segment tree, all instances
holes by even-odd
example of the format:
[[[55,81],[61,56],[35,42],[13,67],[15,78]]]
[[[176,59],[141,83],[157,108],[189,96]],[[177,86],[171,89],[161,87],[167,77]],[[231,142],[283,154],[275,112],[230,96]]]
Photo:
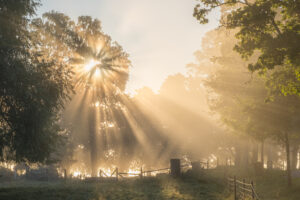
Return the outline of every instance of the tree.
[[[291,174],[292,167],[291,166],[291,153],[292,148],[291,147],[293,143],[299,141],[300,121],[299,115],[300,109],[300,104],[299,97],[291,96],[286,97],[280,97],[273,101],[268,103],[262,108],[256,111],[255,115],[257,119],[263,121],[265,126],[268,130],[268,137],[276,141],[284,147],[286,155],[287,163],[287,173],[288,183],[289,187],[292,183]]]
[[[121,120],[123,101],[126,97],[123,93],[127,81],[130,62],[128,58],[128,54],[124,52],[121,46],[117,42],[112,42],[110,37],[103,33],[100,21],[87,16],[80,16],[76,23],[63,13],[51,12],[44,14],[42,19],[35,19],[32,23],[33,32],[42,44],[40,48],[50,57],[54,57],[64,65],[73,68],[75,74],[74,80],[76,93],[72,98],[71,104],[67,105],[65,116],[70,123],[77,127],[79,145],[83,145],[89,149],[92,175],[96,177],[99,165],[99,160],[104,158],[105,153],[111,149],[115,148],[113,142],[108,144],[112,134],[107,133],[112,132],[116,133],[122,124]],[[73,103],[80,101],[74,108]],[[86,137],[82,132],[89,132]]]
[[[204,40],[203,50],[196,53],[200,61],[198,65],[189,65],[195,71],[199,71],[195,74],[207,73],[207,79],[203,81],[211,92],[210,97],[210,101],[211,109],[219,115],[223,123],[241,137],[240,138],[253,139],[262,143],[267,139],[271,139],[285,148],[287,163],[287,170],[288,184],[291,184],[290,150],[291,142],[299,140],[299,120],[300,102],[298,96],[279,96],[272,101],[266,101],[267,91],[265,84],[266,78],[258,76],[256,73],[251,74],[246,68],[247,62],[243,61],[232,49],[235,43],[233,33],[222,27],[207,34]],[[211,57],[211,63],[202,63],[204,57]],[[238,155],[238,148],[236,148],[236,155]],[[216,69],[207,70],[207,67]],[[262,150],[262,162],[264,157]],[[247,152],[244,157],[249,153]]]
[[[300,5],[298,1],[294,0],[257,0],[253,1],[243,0],[199,0],[201,4],[197,4],[194,10],[194,15],[201,24],[208,23],[207,14],[214,9],[221,7],[226,12],[222,12],[221,25],[229,29],[237,29],[236,37],[238,41],[234,48],[242,57],[247,59],[255,53],[259,55],[257,60],[248,64],[248,68],[252,71],[257,71],[264,72],[268,70],[276,69],[270,80],[271,92],[276,93],[281,92],[285,95],[300,95],[300,48],[298,44],[300,43],[300,37],[299,33],[300,27],[300,20],[299,16],[300,10]]]
[[[62,136],[58,124],[58,114],[72,87],[70,80],[70,72],[60,69],[58,77],[56,69],[60,66],[54,60],[50,60],[44,61],[40,59],[42,52],[32,51],[32,44],[39,42],[33,40],[31,33],[28,28],[30,19],[35,13],[35,9],[38,5],[38,1],[32,0],[24,0],[22,1],[1,1],[0,4],[0,105],[0,154],[1,160],[12,160],[18,162],[45,162],[51,160],[51,155]]]

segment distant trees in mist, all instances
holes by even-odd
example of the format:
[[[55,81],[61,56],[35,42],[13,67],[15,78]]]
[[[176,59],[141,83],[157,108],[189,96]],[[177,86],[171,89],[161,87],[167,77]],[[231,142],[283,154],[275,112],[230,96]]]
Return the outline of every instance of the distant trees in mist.
[[[212,91],[211,108],[218,114],[225,125],[240,139],[261,143],[261,162],[264,163],[264,143],[277,144],[284,147],[286,156],[288,184],[291,185],[291,170],[296,168],[300,134],[300,103],[299,98],[300,80],[299,75],[300,65],[299,60],[300,54],[299,43],[300,39],[299,32],[299,4],[295,1],[263,1],[233,1],[229,0],[221,1],[200,0],[194,11],[194,15],[201,24],[208,23],[207,14],[215,8],[221,8],[220,27],[208,34],[205,40],[209,45],[196,55],[202,58],[206,56],[210,57],[215,69],[210,69],[206,85]],[[203,73],[208,73],[205,64],[200,63],[196,68]],[[236,164],[239,164],[239,146],[235,147]],[[257,160],[256,151],[254,146],[252,153],[255,163]],[[248,158],[249,150],[246,144],[244,157]],[[270,159],[270,153],[267,158]]]

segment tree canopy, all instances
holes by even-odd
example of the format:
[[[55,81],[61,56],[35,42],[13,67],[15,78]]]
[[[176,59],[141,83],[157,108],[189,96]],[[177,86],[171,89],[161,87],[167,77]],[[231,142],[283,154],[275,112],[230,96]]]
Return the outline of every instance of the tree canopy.
[[[9,160],[35,162],[44,162],[49,160],[51,154],[55,149],[61,137],[57,115],[72,88],[70,71],[62,68],[56,60],[50,58],[47,60],[41,59],[42,51],[33,51],[32,44],[36,43],[29,28],[29,18],[35,14],[35,9],[39,1],[29,0],[22,1],[0,1],[0,58],[0,136],[0,156],[2,160]],[[58,67],[62,70],[57,71]]]
[[[281,93],[285,95],[300,95],[300,48],[298,44],[300,43],[300,19],[299,15],[300,11],[300,3],[296,0],[285,0],[281,1],[277,0],[227,0],[223,1],[219,0],[198,0],[201,2],[194,8],[194,16],[202,24],[208,23],[207,14],[214,9],[220,8],[224,11],[219,23],[229,29],[237,29],[238,31],[235,36],[238,40],[234,48],[243,58],[247,59],[256,54],[258,56],[257,60],[248,64],[248,68],[252,71],[266,72],[266,70],[276,69],[271,75],[269,84],[271,91],[276,94]]]
[[[253,143],[263,143],[267,140],[285,147],[288,159],[290,156],[290,146],[297,145],[291,142],[299,140],[300,120],[299,116],[300,106],[299,97],[295,95],[283,96],[278,96],[272,101],[266,101],[267,94],[266,82],[269,81],[267,77],[262,77],[257,73],[252,73],[247,70],[246,66],[253,58],[247,61],[241,59],[239,55],[233,51],[233,47],[236,43],[238,39],[234,38],[235,32],[222,27],[212,31],[206,34],[203,41],[203,49],[195,53],[200,63],[189,65],[190,70],[199,77],[204,74],[208,76],[203,81],[209,92],[209,102],[211,110],[215,112],[225,126],[237,137]],[[241,147],[238,141],[234,146],[235,165],[241,165],[240,154]],[[288,161],[289,179],[290,180],[290,159]],[[249,154],[247,148],[245,155]],[[244,155],[243,159],[248,159]],[[207,57],[211,59],[202,59]]]

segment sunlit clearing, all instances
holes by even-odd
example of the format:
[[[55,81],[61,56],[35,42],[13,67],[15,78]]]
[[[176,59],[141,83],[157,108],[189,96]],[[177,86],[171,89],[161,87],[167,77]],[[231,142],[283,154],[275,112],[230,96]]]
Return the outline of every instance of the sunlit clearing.
[[[138,169],[130,169],[132,168],[128,169],[128,171],[127,172],[129,177],[134,177],[140,174],[142,172]]]
[[[9,171],[14,171],[14,169],[16,165],[15,163],[3,162],[0,163],[0,167],[2,167],[11,170]]]
[[[88,172],[84,169],[72,169],[71,167],[70,173],[72,177],[81,179],[85,179],[87,177],[91,177],[91,174],[87,173]]]
[[[79,177],[81,174],[81,172],[79,171],[74,171],[73,174],[74,177]]]
[[[116,167],[114,166],[110,167],[112,168],[99,168],[98,171],[98,173],[99,171],[98,176],[103,177],[109,177],[113,175],[115,171]]]

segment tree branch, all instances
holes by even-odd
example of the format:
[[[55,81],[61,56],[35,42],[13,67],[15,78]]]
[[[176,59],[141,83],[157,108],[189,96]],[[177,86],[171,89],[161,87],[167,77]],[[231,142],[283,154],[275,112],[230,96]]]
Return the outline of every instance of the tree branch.
[[[282,34],[274,19],[273,17],[271,21],[272,22],[272,26],[273,25],[275,29],[279,36],[280,35]]]

